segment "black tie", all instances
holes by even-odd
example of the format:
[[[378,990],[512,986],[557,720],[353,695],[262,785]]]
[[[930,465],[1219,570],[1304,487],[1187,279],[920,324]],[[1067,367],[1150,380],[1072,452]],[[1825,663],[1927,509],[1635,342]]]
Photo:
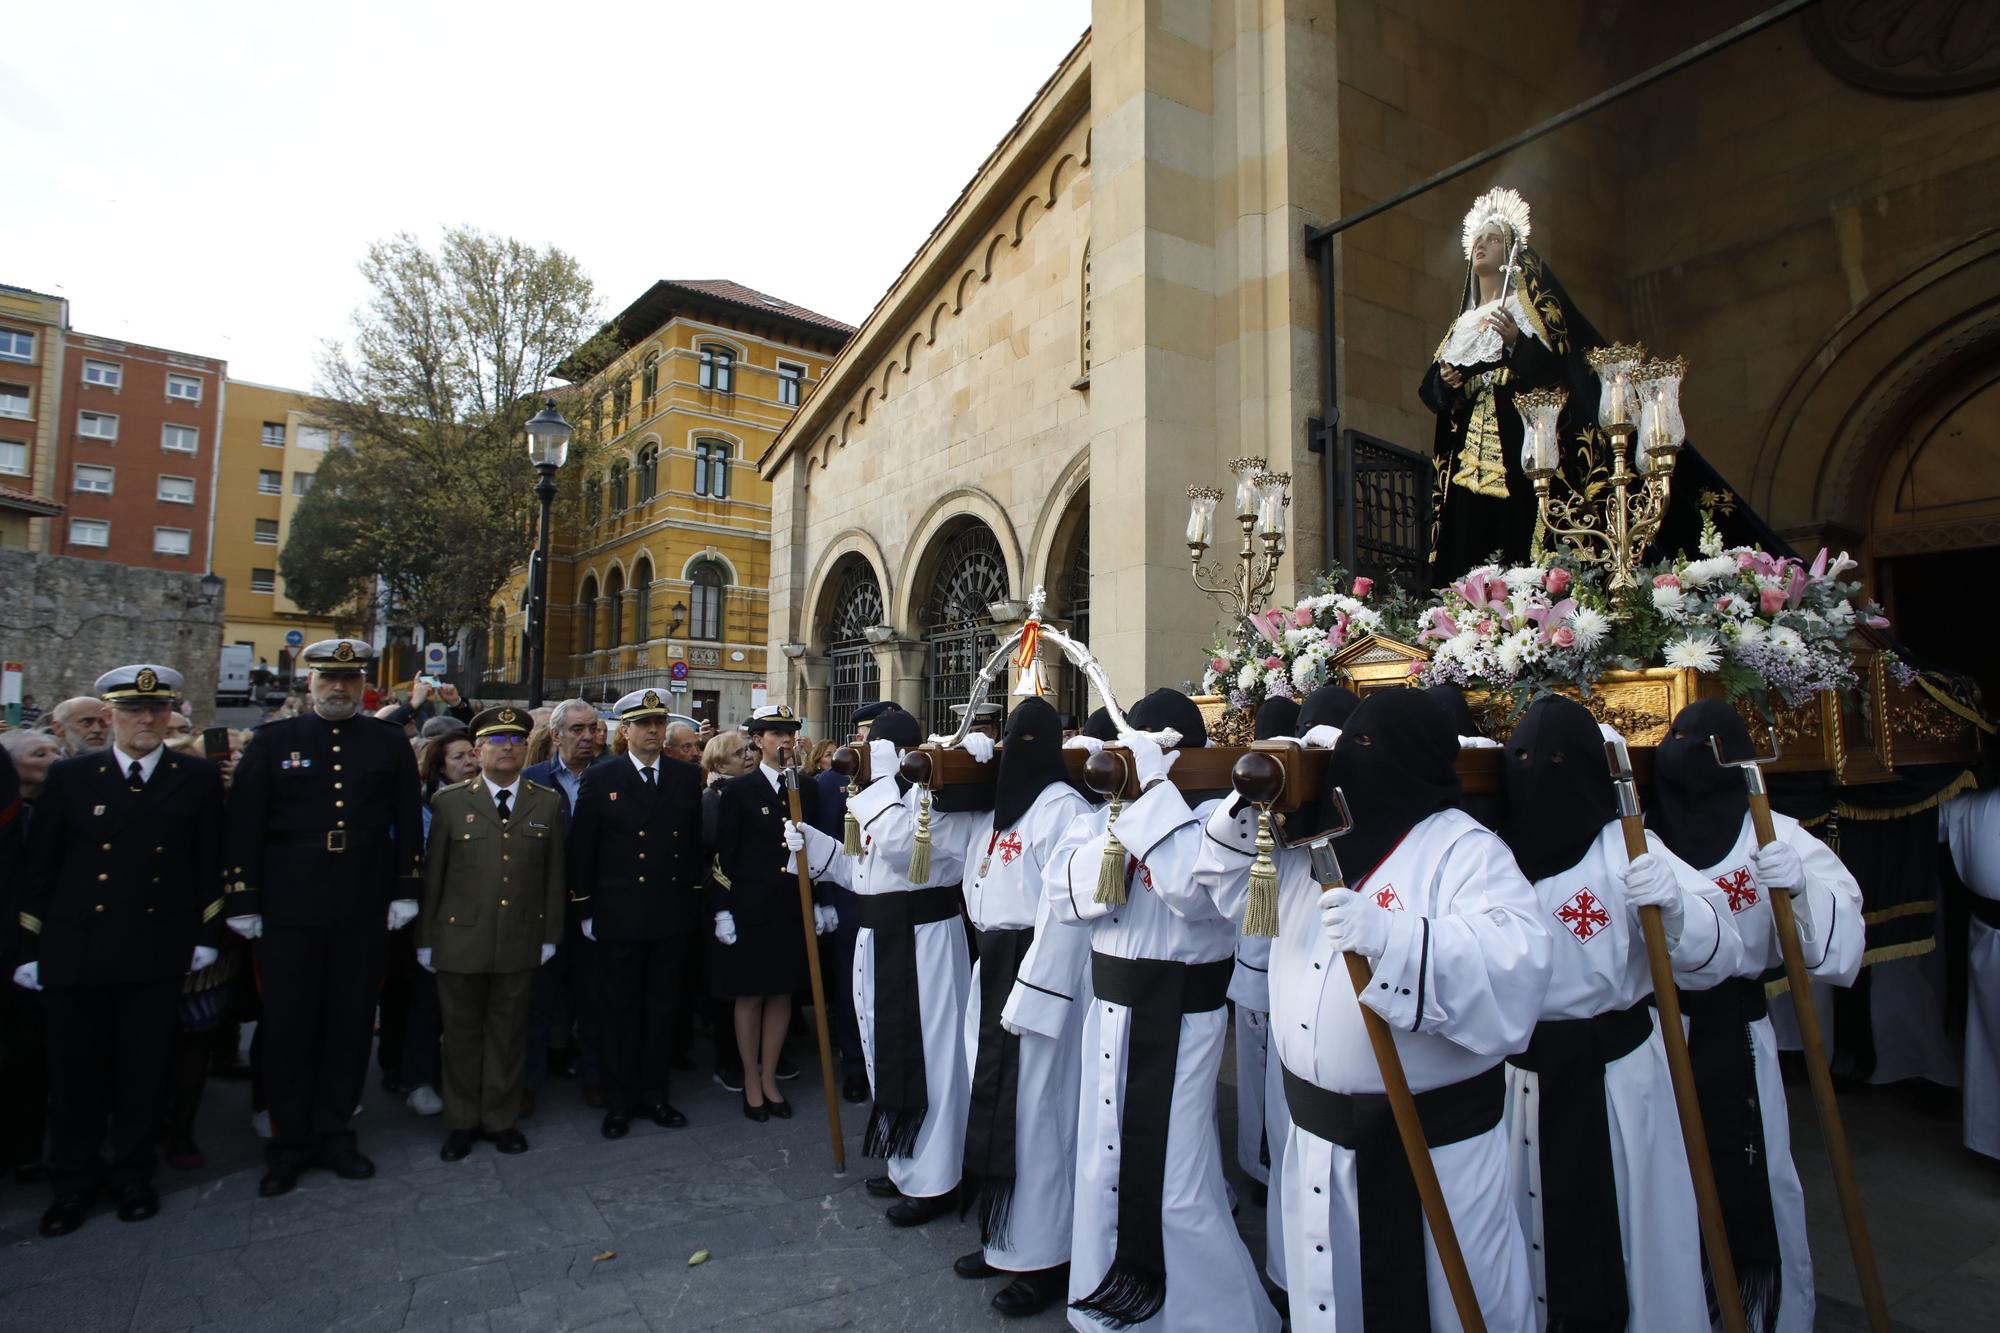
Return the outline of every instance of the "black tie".
[[[127,772],[128,781],[136,788],[143,786],[144,782],[144,776],[142,766],[139,761],[133,760],[130,765]]]
[[[509,810],[510,790],[502,789],[496,793],[496,802],[500,819],[503,824],[509,821],[510,814]]]
[[[642,771],[646,784],[650,787],[655,786],[655,770],[650,767],[645,767]]]

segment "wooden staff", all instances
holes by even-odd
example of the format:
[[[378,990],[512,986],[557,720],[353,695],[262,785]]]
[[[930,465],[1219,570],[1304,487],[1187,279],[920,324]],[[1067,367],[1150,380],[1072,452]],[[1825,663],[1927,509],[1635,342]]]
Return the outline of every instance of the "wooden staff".
[[[1407,1158],[1460,1323],[1466,1333],[1486,1333],[1483,1318],[1394,1038],[1385,1020],[1361,1000],[1372,979],[1372,967],[1362,956],[1351,952],[1343,954],[1359,1011],[1380,1072],[1386,1096]],[[1284,789],[1286,774],[1279,760],[1267,751],[1251,751],[1238,760],[1232,775],[1237,792],[1260,807],[1260,824]],[[1331,841],[1352,827],[1341,792],[1335,787],[1331,795],[1339,814],[1339,827],[1318,832],[1309,844],[1314,876],[1324,891],[1347,887]],[[1267,855],[1268,838],[1259,837],[1260,855]]]
[[[821,969],[807,852],[801,851],[794,854],[801,903],[816,1033],[823,1075],[823,1083],[832,1152],[836,1175],[844,1175],[846,1167],[843,1132],[833,1066],[824,983]],[[784,777],[790,819],[795,827],[803,827],[796,768],[786,767]]]
[[[1891,1325],[1832,1081],[1799,941],[1796,919],[1789,886],[1772,887],[1769,897],[1824,1142],[1829,1155],[1860,1291],[1872,1331],[1889,1333]],[[1760,848],[1778,842],[1762,766],[1779,758],[1775,731],[1771,732],[1772,754],[1733,761],[1723,757],[1718,738],[1710,737],[1710,747],[1719,765],[1741,769],[1747,788],[1753,826]]]
[[[1709,1155],[1661,913],[1656,906],[1640,906],[1638,914],[1647,953],[1656,1004],[1715,1294],[1726,1333],[1747,1333],[1740,1294]],[[1621,826],[1629,860],[1649,853],[1630,755],[1622,739],[1607,740],[1605,749],[1618,797]]]

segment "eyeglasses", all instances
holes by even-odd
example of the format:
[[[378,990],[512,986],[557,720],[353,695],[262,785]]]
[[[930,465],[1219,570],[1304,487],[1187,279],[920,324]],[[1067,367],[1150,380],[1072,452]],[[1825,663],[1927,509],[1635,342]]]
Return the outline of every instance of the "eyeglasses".
[[[489,735],[479,738],[479,744],[491,744],[506,747],[525,745],[527,741],[525,737],[510,735]]]

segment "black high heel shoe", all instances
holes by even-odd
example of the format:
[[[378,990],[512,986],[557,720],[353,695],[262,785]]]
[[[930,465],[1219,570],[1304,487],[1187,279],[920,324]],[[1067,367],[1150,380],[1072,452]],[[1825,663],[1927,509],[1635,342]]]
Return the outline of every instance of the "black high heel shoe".
[[[745,1092],[743,1100],[743,1112],[746,1118],[755,1122],[765,1122],[769,1120],[771,1113],[770,1104],[751,1105]],[[789,1108],[785,1114],[789,1116]]]
[[[791,1118],[793,1113],[789,1100],[781,1099],[767,1100],[766,1107],[770,1115],[778,1119],[787,1120]]]

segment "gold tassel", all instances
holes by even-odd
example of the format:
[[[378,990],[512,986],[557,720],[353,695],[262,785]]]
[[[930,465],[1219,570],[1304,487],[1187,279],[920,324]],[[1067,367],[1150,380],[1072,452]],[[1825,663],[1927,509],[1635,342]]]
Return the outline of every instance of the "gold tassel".
[[[931,875],[932,845],[930,829],[931,798],[927,788],[920,794],[919,813],[909,868],[909,878],[912,885],[921,886]]]
[[[843,854],[859,857],[862,853],[860,826],[850,804],[845,807],[843,826]],[[847,789],[847,798],[850,803],[858,794],[859,788],[851,782]]]
[[[1096,903],[1123,907],[1127,902],[1125,869],[1127,854],[1115,832],[1115,823],[1123,802],[1114,798],[1110,805],[1107,827],[1107,841],[1101,862],[1098,883],[1094,899]]]
[[[1279,932],[1278,909],[1278,872],[1272,857],[1275,846],[1268,806],[1259,806],[1255,844],[1255,857],[1249,875],[1249,893],[1242,933],[1247,936],[1276,937]]]

